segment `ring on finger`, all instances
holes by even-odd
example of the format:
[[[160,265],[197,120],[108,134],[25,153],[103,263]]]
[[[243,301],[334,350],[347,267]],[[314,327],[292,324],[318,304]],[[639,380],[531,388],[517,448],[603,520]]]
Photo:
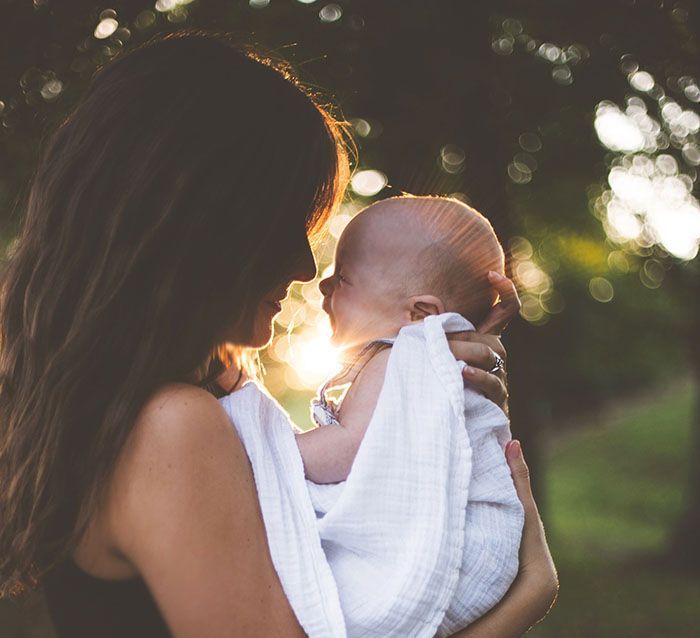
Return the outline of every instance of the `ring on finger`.
[[[493,368],[487,371],[492,374],[496,374],[500,371],[504,370],[505,364],[504,360],[501,356],[496,353],[494,353],[495,358],[495,362]]]

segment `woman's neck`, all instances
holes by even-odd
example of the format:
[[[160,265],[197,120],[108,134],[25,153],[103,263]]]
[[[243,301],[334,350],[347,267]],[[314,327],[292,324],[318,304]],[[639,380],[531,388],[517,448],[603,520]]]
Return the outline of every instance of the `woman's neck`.
[[[216,379],[216,383],[228,394],[241,386],[245,378],[245,373],[242,368],[234,364],[225,369]]]
[[[237,363],[231,363],[228,367],[224,369],[213,379],[210,382],[220,387],[224,392],[229,393],[242,384],[245,373],[243,366]],[[206,378],[209,371],[210,361],[206,360],[188,376],[187,381],[195,385],[201,385],[202,381]]]

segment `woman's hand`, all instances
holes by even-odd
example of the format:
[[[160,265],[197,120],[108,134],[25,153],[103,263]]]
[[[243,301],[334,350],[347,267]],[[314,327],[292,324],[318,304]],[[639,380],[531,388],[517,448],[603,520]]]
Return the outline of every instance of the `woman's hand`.
[[[479,326],[477,332],[457,333],[450,336],[450,348],[456,359],[463,361],[467,364],[462,373],[466,381],[503,409],[507,414],[507,401],[508,397],[505,368],[493,373],[489,372],[497,365],[499,359],[506,361],[506,353],[499,336],[512,318],[519,312],[521,305],[515,286],[511,280],[495,272],[489,272],[489,279],[500,298],[489,314]]]
[[[518,574],[506,595],[494,608],[473,623],[467,628],[456,633],[450,638],[518,638],[544,617],[555,602],[559,586],[557,574],[546,540],[544,530],[531,489],[528,468],[523,457],[519,441],[509,441],[506,447],[506,457],[510,468],[517,494],[524,507],[525,519],[520,549],[520,566]]]

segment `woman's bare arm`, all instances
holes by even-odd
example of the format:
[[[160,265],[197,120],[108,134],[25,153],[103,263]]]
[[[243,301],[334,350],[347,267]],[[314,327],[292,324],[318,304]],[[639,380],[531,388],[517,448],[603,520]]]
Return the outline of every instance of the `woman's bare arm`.
[[[133,433],[119,460],[108,499],[107,518],[114,547],[129,560],[148,585],[171,631],[176,638],[196,638],[234,636],[241,638],[263,636],[291,638],[305,636],[283,591],[271,559],[251,468],[244,449],[225,412],[214,397],[199,388],[182,384],[170,386],[157,394],[142,411]]]

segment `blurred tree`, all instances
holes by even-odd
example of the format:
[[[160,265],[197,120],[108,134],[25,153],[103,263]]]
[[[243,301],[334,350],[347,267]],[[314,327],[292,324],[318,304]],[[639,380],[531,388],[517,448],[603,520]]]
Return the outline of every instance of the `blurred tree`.
[[[610,186],[596,197],[594,188],[588,190],[593,213],[601,222],[608,238],[601,251],[585,250],[588,266],[604,258],[612,272],[636,270],[646,288],[658,289],[665,275],[669,280],[666,292],[677,307],[675,322],[680,335],[687,334],[686,351],[696,382],[700,386],[700,348],[696,333],[700,322],[700,277],[696,257],[700,240],[700,207],[697,200],[697,166],[700,162],[700,122],[695,105],[700,101],[698,85],[698,12],[687,3],[640,2],[630,1],[596,5],[594,13],[590,4],[531,2],[525,11],[512,2],[510,9],[517,11],[518,20],[506,17],[493,41],[494,51],[510,59],[512,66],[508,87],[516,105],[531,114],[547,114],[547,102],[556,103],[559,117],[544,124],[561,130],[569,152],[560,161],[559,176],[591,175],[579,162],[583,160],[599,170],[596,153],[582,147],[592,139],[583,130],[594,112],[598,139],[606,150],[606,176]],[[670,550],[673,557],[696,569],[700,568],[700,472],[696,464],[691,464],[685,514],[677,527]],[[551,80],[565,89],[533,90],[534,64],[527,65],[528,53],[551,64]],[[591,278],[588,286],[594,299],[607,304],[615,294],[608,274]],[[516,183],[528,183],[535,167],[516,155],[508,173]],[[557,42],[539,42],[524,33],[524,24],[540,33],[556,34]],[[697,409],[691,459],[700,452],[700,413]],[[586,225],[579,220],[569,228],[579,236]],[[607,100],[621,98],[625,94],[626,110]],[[545,207],[533,217],[541,223],[546,219]],[[526,236],[534,238],[532,223]],[[531,316],[537,324],[540,312]],[[644,322],[654,318],[643,315]]]
[[[700,347],[695,337],[689,350],[680,333],[698,329],[699,319],[697,278],[659,248],[622,246],[606,234],[598,206],[612,162],[621,155],[602,148],[593,129],[596,106],[605,100],[621,104],[631,92],[622,56],[630,54],[656,78],[675,78],[674,92],[683,93],[678,77],[697,78],[697,10],[687,2],[665,3],[659,0],[604,0],[582,3],[571,0],[502,0],[474,3],[454,0],[340,0],[333,3],[291,0],[173,0],[113,2],[100,8],[88,1],[17,0],[5,3],[0,28],[0,147],[0,233],[5,244],[13,237],[21,210],[13,207],[27,184],[42,137],[77,100],[96,65],[156,32],[194,26],[235,31],[246,41],[289,58],[305,79],[333,94],[354,126],[360,149],[360,167],[383,170],[390,182],[377,198],[399,192],[455,194],[474,204],[491,219],[510,253],[512,270],[523,291],[525,321],[515,322],[507,333],[514,432],[522,439],[537,480],[541,431],[566,416],[639,387],[650,387],[684,366],[689,353],[700,380]],[[700,475],[695,464],[688,511],[676,537],[677,553],[699,555],[694,541],[700,531]],[[695,168],[686,167],[695,189]],[[669,285],[657,286],[664,275]]]

